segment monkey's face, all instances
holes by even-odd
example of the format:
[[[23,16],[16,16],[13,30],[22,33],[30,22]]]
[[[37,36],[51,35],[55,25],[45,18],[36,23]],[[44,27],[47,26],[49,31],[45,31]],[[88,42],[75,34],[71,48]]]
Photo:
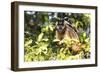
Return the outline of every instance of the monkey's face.
[[[62,33],[64,31],[65,27],[64,20],[59,20],[56,24],[56,30],[60,33]]]

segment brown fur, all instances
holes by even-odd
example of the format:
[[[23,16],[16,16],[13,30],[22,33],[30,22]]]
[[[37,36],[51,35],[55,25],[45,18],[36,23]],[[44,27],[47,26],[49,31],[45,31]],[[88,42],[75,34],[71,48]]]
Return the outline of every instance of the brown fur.
[[[78,41],[79,41],[79,38],[77,33],[73,28],[66,24],[67,25],[62,26],[65,28],[61,31],[63,32],[58,32],[56,29],[56,39],[61,40],[68,38],[70,39],[74,39]],[[80,42],[76,42],[76,43],[72,45],[71,50],[75,52],[76,53],[78,53],[80,50],[80,45],[77,44]],[[58,27],[59,27],[59,26],[58,25]]]
[[[56,33],[56,39],[63,40],[61,39],[67,38],[79,40],[78,34],[76,33],[74,29],[73,29],[68,25],[67,24],[61,33],[60,34],[57,30]]]

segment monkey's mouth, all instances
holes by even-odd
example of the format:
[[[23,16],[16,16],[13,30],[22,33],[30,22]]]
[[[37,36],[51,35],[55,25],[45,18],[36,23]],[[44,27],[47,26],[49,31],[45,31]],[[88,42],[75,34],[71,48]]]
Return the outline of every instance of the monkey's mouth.
[[[62,33],[63,29],[61,28],[56,30],[60,33]]]

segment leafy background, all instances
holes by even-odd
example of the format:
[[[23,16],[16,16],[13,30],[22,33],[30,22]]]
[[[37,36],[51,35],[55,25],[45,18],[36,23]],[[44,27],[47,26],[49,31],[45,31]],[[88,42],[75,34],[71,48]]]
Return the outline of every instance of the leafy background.
[[[91,54],[90,49],[90,17],[91,15],[87,13],[71,13],[49,12],[32,11],[25,11],[24,14],[24,21],[25,25],[24,34],[24,61],[26,62],[39,61],[56,60],[73,60],[82,59],[86,59],[90,58],[90,52]],[[57,45],[57,42],[55,38],[55,29],[56,25],[55,24],[58,18],[59,19],[61,17],[67,17],[69,18],[68,22],[70,22],[72,27],[73,27],[74,30],[76,30],[79,36],[79,41],[80,47],[78,48],[82,49],[77,53],[75,53],[69,49],[72,45],[73,42],[73,44],[77,42],[75,42],[72,40],[70,40],[64,41],[62,45],[60,46]],[[61,14],[62,16],[58,15]]]

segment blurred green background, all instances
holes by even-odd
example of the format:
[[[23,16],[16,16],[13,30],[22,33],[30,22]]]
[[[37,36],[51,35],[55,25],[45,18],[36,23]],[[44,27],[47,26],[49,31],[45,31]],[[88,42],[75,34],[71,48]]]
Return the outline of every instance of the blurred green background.
[[[90,16],[92,16],[88,13],[68,13],[52,12],[48,12],[32,11],[25,11],[24,14],[24,28],[25,26],[24,31],[24,61],[26,62],[39,61],[56,60],[71,60],[86,59],[90,58],[90,52],[91,54],[90,49]],[[55,31],[57,30],[55,30],[57,19],[61,18],[62,16],[62,18],[67,17],[69,18],[68,21],[70,23],[74,30],[76,30],[78,34],[79,38],[79,44],[81,44],[80,49],[81,49],[78,53],[74,53],[74,52],[69,50],[69,47],[73,46],[70,44],[74,41],[68,41],[62,44],[60,47],[58,46],[56,41],[55,40]]]

